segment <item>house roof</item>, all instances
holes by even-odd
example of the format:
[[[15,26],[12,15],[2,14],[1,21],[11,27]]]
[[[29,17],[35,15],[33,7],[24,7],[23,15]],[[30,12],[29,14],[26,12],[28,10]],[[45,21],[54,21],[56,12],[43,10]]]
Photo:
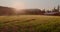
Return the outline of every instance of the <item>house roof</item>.
[[[48,13],[49,12],[43,14],[52,14],[50,15],[55,14],[59,12],[52,12]]]

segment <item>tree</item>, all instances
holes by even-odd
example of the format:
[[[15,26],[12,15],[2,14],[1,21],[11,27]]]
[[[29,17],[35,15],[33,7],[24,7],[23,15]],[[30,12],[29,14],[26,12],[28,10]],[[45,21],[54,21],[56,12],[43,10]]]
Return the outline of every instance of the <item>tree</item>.
[[[42,12],[41,11],[40,9],[26,9],[25,12],[26,10],[26,14],[37,15],[38,15]]]
[[[0,6],[0,15],[13,15],[14,13],[14,12],[13,8],[7,7]]]
[[[58,13],[60,9],[60,6],[58,4],[57,11]]]
[[[41,14],[44,14],[45,13],[45,9],[43,9]]]
[[[55,12],[59,12],[60,8],[59,4],[57,7],[57,10],[54,6],[54,9],[51,11]]]

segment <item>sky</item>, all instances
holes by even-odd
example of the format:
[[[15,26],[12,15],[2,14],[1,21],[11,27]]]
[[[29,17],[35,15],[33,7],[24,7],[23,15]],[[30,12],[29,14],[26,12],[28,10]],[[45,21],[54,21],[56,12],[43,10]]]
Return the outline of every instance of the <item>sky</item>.
[[[18,9],[37,9],[35,8],[44,9],[52,9],[53,7],[57,7],[59,3],[60,6],[60,0],[0,0],[0,6],[12,7]]]

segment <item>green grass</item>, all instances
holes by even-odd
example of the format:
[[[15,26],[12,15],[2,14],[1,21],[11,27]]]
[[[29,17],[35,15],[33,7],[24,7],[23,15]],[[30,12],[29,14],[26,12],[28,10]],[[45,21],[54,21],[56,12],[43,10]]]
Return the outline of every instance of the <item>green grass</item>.
[[[21,15],[19,16],[0,16],[0,32],[60,32],[60,16],[49,16],[37,15]]]

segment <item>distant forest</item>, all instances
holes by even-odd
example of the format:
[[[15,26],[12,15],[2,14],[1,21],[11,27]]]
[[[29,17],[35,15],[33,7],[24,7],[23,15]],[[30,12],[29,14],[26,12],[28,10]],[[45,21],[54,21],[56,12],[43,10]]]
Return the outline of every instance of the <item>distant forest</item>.
[[[10,7],[8,7],[0,6],[0,16],[4,16],[17,15],[51,15],[56,16],[60,16],[60,6],[58,4],[57,8],[53,8],[52,10],[48,10],[42,9],[44,10],[38,9],[24,9],[20,11],[16,12],[15,13],[15,9]],[[21,12],[22,11],[24,12]]]

